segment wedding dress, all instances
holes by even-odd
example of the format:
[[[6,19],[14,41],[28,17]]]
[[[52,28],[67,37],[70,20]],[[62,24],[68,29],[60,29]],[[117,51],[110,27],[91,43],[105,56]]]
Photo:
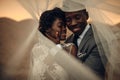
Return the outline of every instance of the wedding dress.
[[[71,79],[68,79],[68,75],[64,69],[58,64],[57,64],[52,56],[49,52],[50,51],[48,47],[50,45],[56,45],[50,41],[45,37],[41,34],[39,32],[39,42],[36,44],[35,45],[32,52],[34,53],[31,55],[32,61],[32,74],[29,76],[31,77],[30,80],[69,80]],[[43,43],[46,43],[42,40],[48,41],[48,46],[45,46],[47,45]],[[42,36],[43,40],[41,38]]]

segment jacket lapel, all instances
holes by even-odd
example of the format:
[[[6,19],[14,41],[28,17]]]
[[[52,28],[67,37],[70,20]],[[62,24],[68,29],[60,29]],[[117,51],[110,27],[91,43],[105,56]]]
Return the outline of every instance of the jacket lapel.
[[[80,51],[87,42],[91,37],[92,35],[93,37],[92,27],[90,27],[85,35],[82,40],[78,47],[78,51]]]
[[[65,42],[66,43],[72,43],[74,39],[74,35],[73,33],[70,37],[69,36]]]

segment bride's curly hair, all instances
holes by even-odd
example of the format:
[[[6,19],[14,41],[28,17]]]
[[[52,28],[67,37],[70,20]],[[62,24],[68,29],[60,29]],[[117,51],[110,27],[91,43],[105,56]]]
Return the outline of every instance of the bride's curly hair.
[[[43,32],[41,33],[45,35],[46,30],[47,30],[52,27],[54,21],[59,18],[60,19],[64,22],[64,26],[65,24],[65,15],[63,11],[59,8],[55,7],[57,8],[51,9],[53,10],[48,10],[42,13],[40,17],[39,24],[39,31],[41,32]]]

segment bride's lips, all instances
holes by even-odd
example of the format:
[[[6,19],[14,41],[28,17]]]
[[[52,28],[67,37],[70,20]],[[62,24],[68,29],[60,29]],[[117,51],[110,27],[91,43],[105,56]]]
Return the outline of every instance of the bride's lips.
[[[63,34],[60,36],[65,37],[66,37],[66,34]]]
[[[66,37],[66,34],[61,34],[61,37]]]
[[[66,38],[66,34],[61,34],[61,40],[65,40]]]

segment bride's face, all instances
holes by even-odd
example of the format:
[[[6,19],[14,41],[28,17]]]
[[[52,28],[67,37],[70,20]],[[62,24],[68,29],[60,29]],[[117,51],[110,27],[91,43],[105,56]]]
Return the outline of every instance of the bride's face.
[[[60,40],[65,40],[66,38],[66,29],[65,24],[61,19],[57,18],[53,23],[51,28],[49,30],[49,35],[54,39],[51,39],[52,41],[56,43],[60,43]],[[56,39],[56,41],[52,40],[55,39]]]

